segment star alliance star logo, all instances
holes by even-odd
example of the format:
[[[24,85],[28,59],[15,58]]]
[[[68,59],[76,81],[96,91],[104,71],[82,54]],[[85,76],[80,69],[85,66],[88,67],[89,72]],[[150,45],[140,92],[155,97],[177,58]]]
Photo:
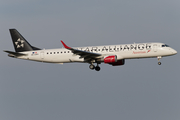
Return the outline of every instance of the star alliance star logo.
[[[22,47],[23,49],[24,45],[23,42],[24,44],[24,40],[20,40],[20,37],[17,41],[16,43],[15,41],[15,43],[17,47],[18,48]]]

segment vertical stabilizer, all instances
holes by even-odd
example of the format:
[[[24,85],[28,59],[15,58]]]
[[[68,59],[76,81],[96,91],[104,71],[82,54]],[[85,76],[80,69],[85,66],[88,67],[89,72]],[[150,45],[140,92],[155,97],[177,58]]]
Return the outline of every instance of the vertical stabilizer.
[[[13,43],[14,47],[16,52],[21,52],[26,51],[39,50],[39,48],[34,47],[30,45],[22,35],[15,29],[9,29]]]

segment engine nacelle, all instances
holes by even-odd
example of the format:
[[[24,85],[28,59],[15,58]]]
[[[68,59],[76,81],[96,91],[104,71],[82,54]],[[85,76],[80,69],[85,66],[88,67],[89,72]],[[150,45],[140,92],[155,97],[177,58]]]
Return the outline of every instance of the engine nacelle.
[[[123,59],[121,60],[116,61],[118,62],[110,63],[112,66],[118,66],[126,64],[125,63],[125,59]]]
[[[112,56],[108,56],[104,58],[104,63],[108,63],[111,64],[117,62],[117,56],[113,55]]]
[[[110,55],[112,56],[108,56],[104,58],[104,63],[105,63],[109,64],[113,66],[118,66],[126,64],[125,63],[125,59],[119,60],[117,60],[117,56],[115,55]]]

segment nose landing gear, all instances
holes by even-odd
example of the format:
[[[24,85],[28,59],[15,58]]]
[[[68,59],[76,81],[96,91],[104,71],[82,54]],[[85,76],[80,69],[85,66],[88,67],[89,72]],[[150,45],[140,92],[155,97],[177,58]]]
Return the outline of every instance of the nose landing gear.
[[[158,65],[161,65],[160,59],[163,57],[159,56],[157,57],[158,59]]]

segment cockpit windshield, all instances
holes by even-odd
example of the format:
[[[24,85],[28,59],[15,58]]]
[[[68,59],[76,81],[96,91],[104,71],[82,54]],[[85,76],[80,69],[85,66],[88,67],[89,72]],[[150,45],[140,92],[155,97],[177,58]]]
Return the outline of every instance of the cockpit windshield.
[[[168,47],[170,46],[165,44],[163,45],[161,46],[163,47]]]

